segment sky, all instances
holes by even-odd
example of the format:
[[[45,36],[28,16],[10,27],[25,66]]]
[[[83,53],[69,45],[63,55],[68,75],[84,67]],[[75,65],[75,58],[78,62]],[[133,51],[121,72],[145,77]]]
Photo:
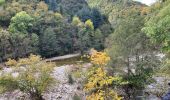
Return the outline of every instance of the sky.
[[[134,1],[138,1],[148,5],[150,5],[156,1],[157,0],[136,0]]]

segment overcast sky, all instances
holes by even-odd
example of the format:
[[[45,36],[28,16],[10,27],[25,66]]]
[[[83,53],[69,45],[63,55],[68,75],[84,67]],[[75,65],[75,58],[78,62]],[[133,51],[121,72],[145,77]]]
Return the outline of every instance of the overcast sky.
[[[150,5],[156,1],[157,0],[136,0],[134,1],[139,1],[145,4]]]

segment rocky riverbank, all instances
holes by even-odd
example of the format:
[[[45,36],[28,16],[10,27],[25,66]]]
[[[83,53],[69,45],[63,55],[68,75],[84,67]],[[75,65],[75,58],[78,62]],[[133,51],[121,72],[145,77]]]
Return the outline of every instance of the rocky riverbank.
[[[85,100],[85,94],[82,90],[83,86],[82,85],[79,81],[74,81],[74,83],[70,84],[69,81],[68,75],[73,71],[75,71],[80,65],[62,65],[64,66],[54,67],[53,73],[51,74],[55,80],[56,81],[54,85],[53,83],[53,86],[49,87],[49,89],[43,93],[43,96],[45,100],[73,100],[73,97],[76,96],[80,97],[82,99],[80,100]],[[18,90],[14,90],[16,91],[5,93],[0,95],[0,100],[30,100],[28,95],[23,93]],[[13,77],[17,77],[18,73],[14,72],[13,69],[14,68],[3,68],[3,69],[0,73],[1,74],[8,73],[12,73]],[[89,63],[84,63],[86,64],[82,64],[81,67],[84,70],[92,65]]]

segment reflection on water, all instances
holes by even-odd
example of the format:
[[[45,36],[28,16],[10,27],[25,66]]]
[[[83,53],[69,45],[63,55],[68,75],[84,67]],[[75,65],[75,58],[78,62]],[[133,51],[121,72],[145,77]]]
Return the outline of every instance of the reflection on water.
[[[60,60],[55,61],[56,65],[59,66],[65,65],[76,64],[85,63],[90,61],[86,58],[83,58],[80,56],[77,57],[69,58],[68,59]]]

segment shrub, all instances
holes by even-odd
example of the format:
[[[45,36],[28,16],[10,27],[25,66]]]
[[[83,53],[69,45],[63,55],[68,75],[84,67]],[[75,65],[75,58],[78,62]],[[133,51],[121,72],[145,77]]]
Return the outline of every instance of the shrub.
[[[0,5],[1,5],[5,3],[5,0],[0,0]]]
[[[73,97],[73,100],[81,100],[81,99],[76,93]]]
[[[110,99],[117,100],[121,100],[121,97],[118,96],[117,92],[113,90],[113,89],[109,86],[113,84],[113,83],[117,85],[121,84],[125,84],[126,83],[122,82],[122,78],[120,77],[115,76],[115,77],[107,75],[106,71],[105,70],[105,66],[109,60],[110,59],[107,55],[106,53],[102,52],[93,51],[91,56],[90,59],[91,61],[94,65],[93,71],[92,69],[88,74],[88,80],[84,87],[85,92],[89,93],[88,94],[87,98],[85,99],[90,100],[92,99],[90,98],[94,98],[94,100],[106,100]]]
[[[42,94],[54,81],[50,74],[52,72],[54,65],[53,63],[43,61],[40,56],[30,55],[29,58],[23,58],[18,60],[15,66],[15,70],[17,70],[19,74],[17,77],[13,77],[12,74],[12,73],[9,75],[4,75],[0,77],[0,86],[4,87],[4,90],[10,91],[14,89],[18,89],[23,92],[29,94],[32,100],[42,100]],[[12,65],[14,64],[12,63],[11,63]]]
[[[5,65],[10,66],[15,66],[17,64],[16,60],[12,59],[8,59],[8,60],[5,64]]]
[[[12,91],[16,89],[17,89],[18,85],[16,79],[14,79],[11,75],[7,74],[8,75],[4,75],[0,77],[0,93],[2,93],[8,91]]]
[[[68,82],[69,84],[73,84],[74,82],[74,81],[71,74],[69,74],[68,77]]]
[[[81,78],[81,72],[79,70],[72,73],[72,74],[74,78]]]

